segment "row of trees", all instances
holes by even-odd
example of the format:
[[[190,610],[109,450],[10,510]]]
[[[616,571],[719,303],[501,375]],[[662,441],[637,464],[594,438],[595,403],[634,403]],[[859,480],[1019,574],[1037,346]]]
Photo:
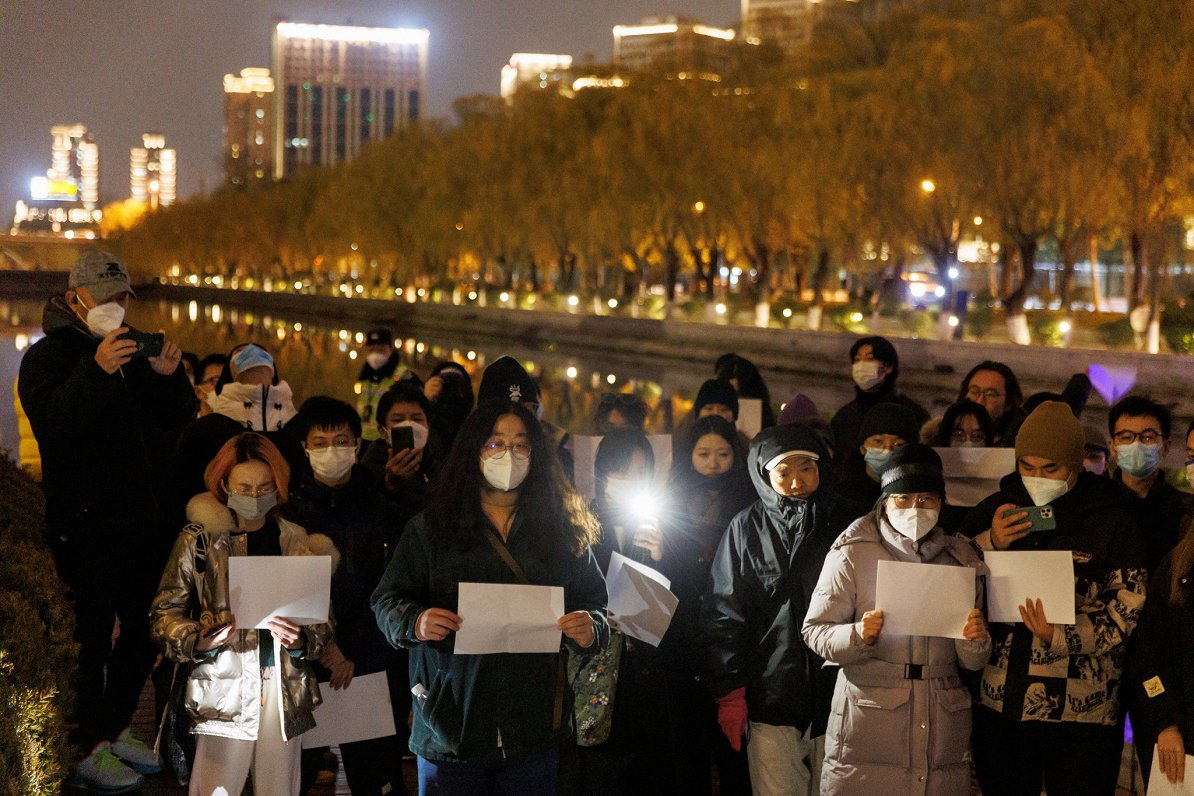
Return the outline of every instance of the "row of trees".
[[[482,95],[456,101],[454,123],[427,122],[375,145],[351,164],[304,172],[285,183],[257,191],[224,190],[148,215],[118,238],[129,260],[160,270],[174,264],[199,272],[284,277],[357,275],[378,285],[422,284],[481,272],[487,281],[543,289],[635,292],[644,282],[663,285],[670,300],[684,281],[712,295],[722,267],[740,267],[761,301],[775,288],[812,289],[816,306],[835,273],[895,275],[912,258],[928,257],[946,285],[962,239],[977,232],[998,244],[1002,297],[1014,339],[1028,334],[1022,317],[1041,244],[1055,245],[1063,270],[1061,301],[1069,308],[1076,264],[1096,246],[1122,246],[1129,269],[1129,303],[1156,306],[1166,268],[1181,252],[1180,223],[1194,196],[1194,5],[1185,0],[1118,0],[1114,2],[1014,0],[911,0],[902,4],[840,3],[829,5],[802,54],[785,60],[764,47],[748,48],[736,71],[715,82],[695,73],[632,76],[626,88],[582,90],[570,98],[552,91],[525,90],[509,105]]]

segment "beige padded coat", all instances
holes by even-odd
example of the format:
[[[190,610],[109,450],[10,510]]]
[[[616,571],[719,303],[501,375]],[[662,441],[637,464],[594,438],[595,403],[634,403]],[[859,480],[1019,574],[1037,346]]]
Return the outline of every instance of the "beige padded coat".
[[[228,594],[228,557],[247,554],[247,541],[244,535],[232,535],[235,524],[232,512],[213,495],[205,492],[192,499],[187,506],[188,526],[179,534],[150,610],[153,637],[172,661],[194,663],[186,687],[186,707],[194,722],[194,732],[242,740],[256,740],[263,684],[256,629],[241,629],[214,655],[194,652],[201,630],[231,619]],[[297,658],[283,652],[274,639],[274,677],[265,685],[280,689],[284,741],[315,727],[312,710],[322,702],[316,678],[307,660],[318,657],[333,637],[330,623],[305,626],[303,654]],[[329,537],[308,533],[299,526],[278,517],[282,555],[331,555],[333,572],[338,562],[338,552]]]

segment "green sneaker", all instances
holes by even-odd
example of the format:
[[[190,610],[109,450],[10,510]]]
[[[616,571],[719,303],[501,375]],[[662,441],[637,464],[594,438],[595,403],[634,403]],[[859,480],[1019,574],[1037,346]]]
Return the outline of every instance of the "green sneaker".
[[[132,770],[113,754],[109,742],[105,741],[98,745],[90,755],[79,763],[74,772],[70,784],[75,787],[105,794],[119,794],[138,789],[144,783],[144,777]]]
[[[151,748],[131,734],[130,730],[126,729],[118,737],[116,741],[111,744],[111,750],[114,755],[139,774],[156,774],[162,769],[158,757]]]

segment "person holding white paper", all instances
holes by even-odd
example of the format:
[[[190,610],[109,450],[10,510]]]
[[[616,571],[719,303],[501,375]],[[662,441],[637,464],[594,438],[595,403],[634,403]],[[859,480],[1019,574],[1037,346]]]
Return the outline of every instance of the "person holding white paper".
[[[1170,783],[1191,782],[1194,778],[1194,770],[1185,764],[1194,748],[1194,578],[1194,534],[1187,525],[1185,534],[1172,552],[1165,556],[1150,581],[1148,595],[1130,651],[1131,688],[1135,689],[1139,715],[1133,712],[1133,728],[1147,785],[1155,746],[1159,770]]]
[[[884,615],[875,605],[878,561],[969,567],[981,574],[983,566],[978,552],[966,540],[946,534],[937,521],[946,493],[939,454],[923,444],[914,444],[895,449],[881,477],[882,496],[872,512],[856,521],[837,539],[827,556],[803,625],[803,637],[815,653],[842,667],[834,692],[820,785],[821,796],[919,793],[952,796],[970,792],[969,748],[971,695],[960,678],[959,667],[978,671],[987,661],[992,644],[980,608],[983,597],[982,580],[977,578],[961,638],[896,636],[884,633]]]
[[[522,403],[492,399],[481,402],[462,426],[422,514],[410,521],[371,601],[377,622],[390,643],[410,649],[410,687],[415,696],[410,748],[418,757],[420,792],[445,794],[497,792],[554,793],[558,771],[560,742],[571,734],[572,711],[567,704],[562,656],[540,653],[455,654],[454,634],[466,623],[483,619],[458,614],[460,583],[519,584],[563,588],[565,613],[556,620],[566,648],[577,654],[598,652],[608,644],[605,584],[589,546],[596,536],[596,521],[568,482],[553,447],[536,417]]]
[[[193,498],[186,509],[191,522],[179,536],[151,607],[153,635],[171,660],[192,665],[186,688],[186,704],[198,742],[189,787],[190,796],[240,792],[252,768],[256,792],[293,795],[299,793],[299,735],[315,726],[312,712],[320,702],[319,689],[309,661],[320,656],[332,637],[329,623],[301,626],[286,618],[270,619],[268,630],[240,629],[229,608],[229,557],[249,555],[330,555],[334,566],[339,555],[328,537],[306,531],[281,517],[277,508],[288,498],[289,468],[275,446],[261,434],[246,431],[224,444],[204,472],[208,491]]]
[[[746,747],[752,791],[760,796],[816,792],[835,669],[822,667],[823,660],[806,646],[799,632],[826,554],[838,531],[827,484],[831,478],[830,456],[821,435],[802,423],[767,428],[753,440],[748,458],[748,468],[759,499],[734,517],[723,536],[713,563],[711,580],[702,608],[702,629],[706,640],[703,664],[704,684],[717,703],[717,721],[734,752]]]
[[[1120,685],[1128,642],[1143,608],[1148,577],[1147,553],[1141,532],[1120,486],[1083,469],[1085,436],[1081,425],[1066,403],[1046,400],[1023,422],[1015,441],[1016,470],[1001,481],[1000,491],[978,503],[959,529],[985,550],[1063,550],[1073,554],[1076,622],[1071,625],[1053,624],[1036,594],[1024,594],[1020,624],[992,623],[994,652],[982,675],[980,704],[975,710],[974,752],[977,775],[984,792],[1011,795],[1048,793],[1113,794],[1116,785],[1123,743]],[[1052,519],[1029,520],[1029,508],[1050,506]]]

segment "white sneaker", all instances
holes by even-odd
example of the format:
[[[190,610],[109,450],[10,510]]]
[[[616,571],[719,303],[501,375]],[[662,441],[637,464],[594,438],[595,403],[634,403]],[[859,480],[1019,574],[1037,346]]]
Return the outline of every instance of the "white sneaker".
[[[161,763],[154,751],[143,742],[132,735],[130,729],[125,729],[111,745],[111,752],[133,770],[140,774],[155,774],[161,771]]]
[[[144,778],[123,763],[112,752],[110,743],[106,741],[99,744],[90,755],[79,763],[74,772],[71,781],[72,786],[105,794],[117,794],[135,790],[142,785]]]

